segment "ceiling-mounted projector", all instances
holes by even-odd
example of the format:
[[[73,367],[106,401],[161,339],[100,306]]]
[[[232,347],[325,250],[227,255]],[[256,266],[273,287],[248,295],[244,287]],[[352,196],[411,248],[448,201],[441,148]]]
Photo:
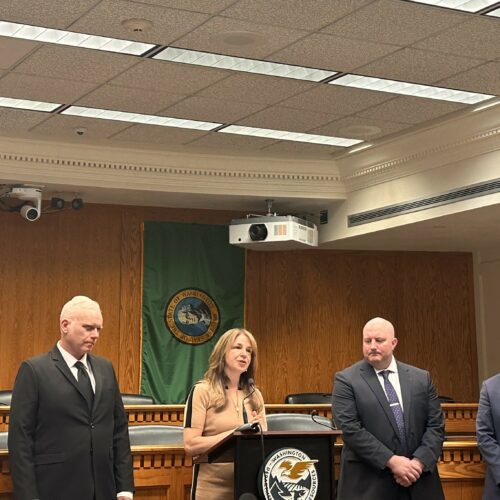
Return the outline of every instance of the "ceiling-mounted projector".
[[[248,248],[255,250],[279,250],[298,249],[306,247],[318,247],[318,231],[316,225],[311,222],[289,215],[284,216],[270,215],[265,216],[256,216],[243,219],[235,219],[231,221],[229,228],[229,240],[230,244]]]

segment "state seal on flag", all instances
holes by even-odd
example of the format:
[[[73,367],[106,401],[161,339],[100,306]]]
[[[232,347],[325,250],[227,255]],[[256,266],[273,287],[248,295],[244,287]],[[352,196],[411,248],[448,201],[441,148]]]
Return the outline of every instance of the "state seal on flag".
[[[167,303],[165,311],[165,319],[167,327],[172,334],[180,341],[187,344],[203,344],[212,338],[216,333],[220,323],[220,318],[219,309],[216,303],[207,293],[202,290],[193,288],[188,288],[177,291]]]

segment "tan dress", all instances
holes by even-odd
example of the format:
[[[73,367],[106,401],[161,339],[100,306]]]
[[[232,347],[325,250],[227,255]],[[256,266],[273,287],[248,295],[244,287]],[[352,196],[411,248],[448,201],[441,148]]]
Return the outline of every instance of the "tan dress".
[[[244,423],[242,400],[244,396],[243,391],[239,391],[239,404],[229,400],[221,410],[215,411],[211,402],[211,394],[208,382],[202,381],[194,386],[187,400],[185,411],[185,427],[200,429],[203,436],[212,436],[240,426]],[[191,496],[191,500],[234,500],[234,484],[233,475],[234,467],[232,463],[212,464],[205,463],[195,465],[193,471],[193,482]],[[262,395],[257,389],[251,397],[262,402],[262,415],[265,415]],[[250,402],[246,399],[245,408],[247,415],[251,416],[252,408]],[[235,411],[237,405],[240,411]]]

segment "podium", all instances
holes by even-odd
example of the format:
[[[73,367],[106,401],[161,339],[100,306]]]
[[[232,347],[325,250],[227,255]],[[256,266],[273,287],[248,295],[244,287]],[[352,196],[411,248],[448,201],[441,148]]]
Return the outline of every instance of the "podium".
[[[199,457],[195,462],[223,463],[234,462],[234,482],[235,500],[246,494],[243,498],[254,498],[268,500],[283,498],[295,498],[305,494],[304,498],[320,500],[331,500],[335,494],[334,477],[334,445],[336,437],[342,433],[333,429],[323,431],[268,431],[251,433],[235,431],[210,449],[207,453]]]

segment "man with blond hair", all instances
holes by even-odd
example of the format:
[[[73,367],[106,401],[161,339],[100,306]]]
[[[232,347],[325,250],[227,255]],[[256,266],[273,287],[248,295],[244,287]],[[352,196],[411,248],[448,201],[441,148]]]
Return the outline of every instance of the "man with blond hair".
[[[128,433],[128,423],[112,364],[104,358],[90,354],[100,336],[103,326],[102,314],[98,303],[85,296],[76,296],[63,306],[60,317],[60,340],[50,352],[27,360],[22,363],[15,381],[11,406],[8,442],[14,497],[20,500],[126,500],[132,498],[134,489],[132,463]]]
[[[436,465],[441,452],[444,435],[444,420],[437,395],[428,372],[397,361],[392,354],[398,342],[392,323],[382,318],[372,318],[363,328],[363,351],[364,359],[336,374],[333,393],[333,412],[334,420],[343,433],[343,448],[337,500],[422,500],[443,500],[444,496]]]

